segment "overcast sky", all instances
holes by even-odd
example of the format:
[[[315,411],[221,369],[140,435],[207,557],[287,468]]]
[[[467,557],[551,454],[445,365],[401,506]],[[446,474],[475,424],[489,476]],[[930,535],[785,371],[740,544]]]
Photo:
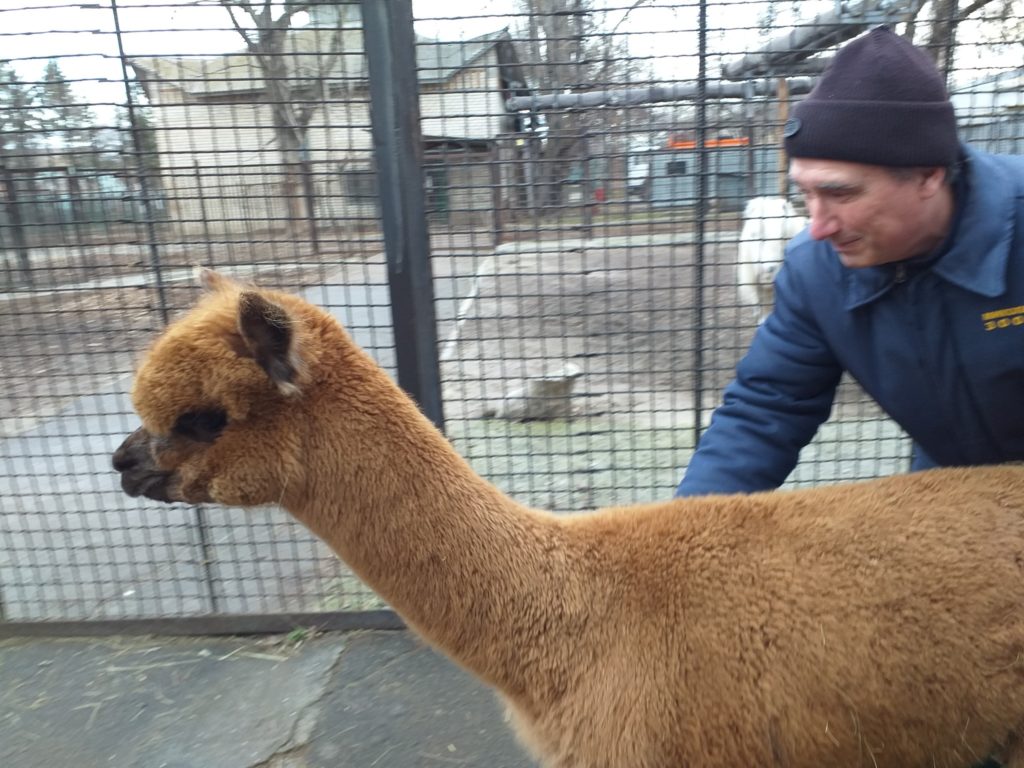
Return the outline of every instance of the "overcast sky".
[[[74,3],[69,0],[4,0],[0,13],[0,47],[3,57],[18,62],[19,70],[39,69],[48,57],[56,55],[116,57],[117,51],[110,0]],[[195,0],[117,0],[124,46],[128,55],[150,55],[215,54],[238,50],[240,41],[224,9],[214,4],[196,8]],[[633,52],[641,55],[651,53],[671,58],[696,46],[680,39],[693,37],[698,12],[694,0],[652,0],[651,6],[636,7],[623,22],[628,3],[610,1],[605,4],[613,9],[599,17],[610,27],[618,25],[618,32],[627,34]],[[417,32],[427,36],[454,39],[474,36],[509,25],[516,6],[515,0],[477,0],[472,13],[452,9],[468,5],[447,0],[413,0]],[[709,4],[709,17],[714,36],[731,35],[731,47],[739,50],[752,34],[744,28],[756,23],[756,18],[766,4],[755,0],[718,0]],[[807,0],[803,5],[809,11],[815,6],[830,7],[832,0]]]
[[[38,77],[49,57],[59,57],[65,75],[78,82],[77,89],[87,102],[123,103],[125,97],[110,0],[75,2],[68,0],[0,0],[0,53],[13,62],[24,80]],[[213,55],[239,50],[241,41],[223,7],[212,4],[198,8],[193,0],[117,0],[124,48],[127,56],[158,55]],[[625,9],[633,4],[622,0],[598,0],[611,10],[597,17],[606,26],[626,35],[632,55],[656,57],[651,61],[658,78],[667,81],[692,79],[696,73],[696,35],[697,9],[695,0],[657,0],[631,11],[624,20]],[[412,0],[418,34],[450,40],[471,37],[509,25],[516,6],[515,0],[475,0],[473,14],[452,11],[467,5],[446,0]],[[754,0],[711,0],[708,11],[709,27],[708,43],[712,50],[740,52],[756,49],[761,43],[754,28],[767,3]],[[806,0],[798,5],[804,20],[833,7],[833,0]],[[1020,49],[993,63],[997,68],[1019,66]],[[778,24],[790,25],[795,19],[781,17]],[[961,42],[968,40],[969,29],[958,36]],[[793,4],[785,1],[779,7],[787,11]]]

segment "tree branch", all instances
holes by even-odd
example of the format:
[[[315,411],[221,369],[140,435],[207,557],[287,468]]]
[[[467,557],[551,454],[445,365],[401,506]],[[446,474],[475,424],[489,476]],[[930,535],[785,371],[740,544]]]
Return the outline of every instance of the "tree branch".
[[[228,13],[234,27],[241,37],[250,51],[254,53],[259,41],[254,42],[249,36],[244,27],[239,23],[234,14],[233,8],[237,8],[247,13],[255,25],[258,33],[258,21],[251,7],[246,3],[240,2],[237,0],[220,0],[220,3]]]
[[[610,33],[612,36],[616,33],[618,29],[628,18],[631,12],[641,6],[650,2],[652,0],[635,0],[629,8],[627,8],[621,19],[615,24]]]
[[[968,7],[959,12],[955,19],[956,24],[963,21],[973,13],[992,2],[992,0],[975,0],[975,2],[971,3]]]

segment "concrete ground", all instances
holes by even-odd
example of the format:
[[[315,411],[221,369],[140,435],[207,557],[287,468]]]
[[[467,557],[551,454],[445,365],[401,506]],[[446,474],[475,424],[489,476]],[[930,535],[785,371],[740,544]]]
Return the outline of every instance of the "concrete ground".
[[[532,768],[536,765],[518,747],[493,693],[404,630],[325,634],[310,638],[187,638],[123,637],[75,639],[21,638],[0,641],[0,766],[7,768],[311,768],[412,768],[480,766],[491,768]]]

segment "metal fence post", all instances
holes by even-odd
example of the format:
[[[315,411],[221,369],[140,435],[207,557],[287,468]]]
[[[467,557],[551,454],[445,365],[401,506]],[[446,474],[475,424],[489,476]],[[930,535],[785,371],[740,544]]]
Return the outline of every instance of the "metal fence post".
[[[428,228],[422,166],[422,146],[411,0],[362,0],[362,12],[370,81],[372,133],[379,184],[382,225],[386,250],[399,384],[417,400],[424,413],[439,427],[443,427],[443,419]]]
[[[127,112],[132,139],[133,169],[138,175],[138,181],[141,192],[145,216],[149,254],[154,275],[161,319],[165,326],[169,322],[170,312],[159,249],[150,186],[143,160],[145,152],[136,115],[136,107],[131,88],[131,78],[128,71],[128,59],[125,51],[117,0],[111,0],[111,9],[125,94],[125,107]]]
[[[708,207],[709,159],[706,146],[708,133],[707,106],[707,0],[700,0],[698,7],[698,72],[695,143],[698,165],[696,184],[697,201],[694,231],[694,245],[696,270],[695,293],[695,307],[696,317],[703,318],[705,314],[705,284],[706,262],[705,242]],[[703,323],[698,323],[694,338],[694,447],[698,444],[703,431],[704,413],[703,401],[704,395],[704,357],[705,329]]]

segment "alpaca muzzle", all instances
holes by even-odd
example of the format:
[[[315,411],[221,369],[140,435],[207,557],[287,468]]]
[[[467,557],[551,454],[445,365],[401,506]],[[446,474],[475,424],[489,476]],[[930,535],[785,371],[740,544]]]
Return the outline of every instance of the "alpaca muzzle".
[[[173,472],[162,470],[155,465],[150,447],[150,436],[141,426],[125,439],[112,456],[112,467],[120,473],[122,489],[131,497],[143,496],[157,501],[170,502],[174,501],[170,493],[170,488]]]

